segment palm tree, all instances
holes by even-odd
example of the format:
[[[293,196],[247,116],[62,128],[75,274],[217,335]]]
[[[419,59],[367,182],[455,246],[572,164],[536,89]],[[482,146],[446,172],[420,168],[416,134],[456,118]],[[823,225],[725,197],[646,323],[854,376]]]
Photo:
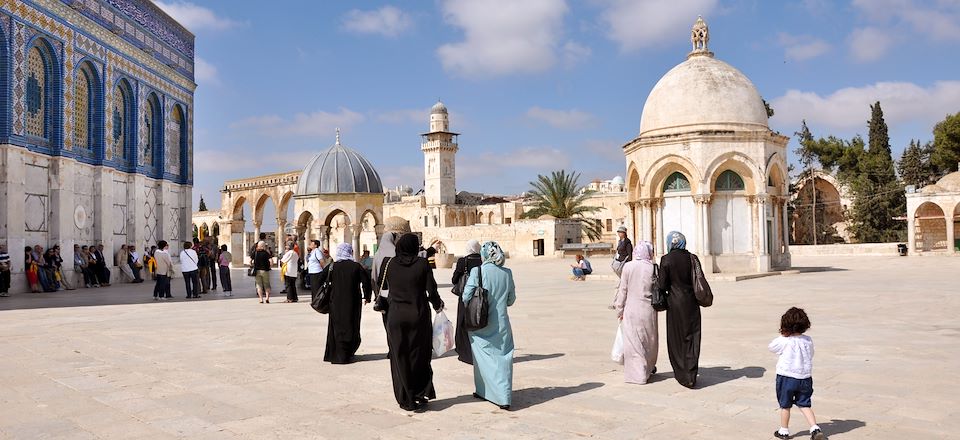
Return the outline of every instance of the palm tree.
[[[599,240],[602,234],[602,229],[600,221],[586,216],[588,214],[600,211],[601,207],[585,206],[586,199],[594,192],[580,187],[578,183],[579,173],[568,173],[564,170],[550,172],[550,176],[538,175],[538,180],[530,183],[533,189],[527,195],[534,200],[534,208],[524,212],[521,218],[538,218],[544,215],[549,215],[558,219],[569,219],[579,221],[589,240],[594,241]]]

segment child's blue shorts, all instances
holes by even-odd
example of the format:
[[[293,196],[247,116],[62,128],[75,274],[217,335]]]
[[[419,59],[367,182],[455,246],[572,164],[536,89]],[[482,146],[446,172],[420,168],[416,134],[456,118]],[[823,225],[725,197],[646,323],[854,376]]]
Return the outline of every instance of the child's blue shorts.
[[[787,409],[795,405],[802,408],[808,408],[812,406],[811,399],[813,391],[813,383],[812,378],[798,379],[786,376],[776,375],[776,391],[779,404],[781,409]]]

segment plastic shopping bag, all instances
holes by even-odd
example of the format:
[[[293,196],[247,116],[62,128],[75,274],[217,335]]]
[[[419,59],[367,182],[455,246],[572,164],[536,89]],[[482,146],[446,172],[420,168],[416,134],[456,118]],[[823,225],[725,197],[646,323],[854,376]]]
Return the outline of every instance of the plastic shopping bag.
[[[433,323],[433,352],[436,358],[441,356],[454,348],[454,327],[443,311],[437,313]]]
[[[618,328],[613,346],[611,352],[611,360],[621,365],[623,364],[624,360],[623,340],[621,328],[619,325]]]

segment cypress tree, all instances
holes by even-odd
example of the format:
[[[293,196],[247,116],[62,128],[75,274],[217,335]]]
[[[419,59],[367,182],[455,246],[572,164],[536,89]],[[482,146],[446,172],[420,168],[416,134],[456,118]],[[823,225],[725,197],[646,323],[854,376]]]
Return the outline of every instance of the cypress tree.
[[[898,171],[900,178],[905,185],[915,185],[918,189],[925,185],[927,181],[927,167],[924,161],[924,152],[919,142],[911,140],[909,146],[904,151],[898,165]]]
[[[851,187],[855,196],[852,212],[852,232],[862,242],[882,242],[903,240],[905,233],[905,224],[893,218],[904,215],[906,210],[905,193],[895,173],[889,139],[888,129],[879,101],[871,106],[867,149],[860,157],[857,176],[853,180]]]
[[[199,211],[203,212],[208,210],[202,195],[201,195],[199,203]]]

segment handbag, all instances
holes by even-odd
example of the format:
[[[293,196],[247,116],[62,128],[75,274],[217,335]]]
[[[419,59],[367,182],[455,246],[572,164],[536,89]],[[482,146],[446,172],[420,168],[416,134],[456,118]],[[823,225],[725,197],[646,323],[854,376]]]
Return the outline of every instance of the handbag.
[[[467,303],[467,308],[464,321],[464,325],[467,330],[479,330],[487,327],[489,318],[489,305],[488,300],[489,292],[483,287],[482,280],[482,266],[478,266],[478,284],[474,294]]]
[[[621,276],[623,267],[625,263],[625,261],[618,261],[615,257],[611,263],[611,268],[613,271],[618,277]]]
[[[713,296],[712,291],[705,277],[699,260],[696,255],[691,253],[692,278],[694,294],[698,304],[702,307],[710,307],[713,302]]]
[[[311,303],[312,308],[319,313],[324,314],[329,313],[330,307],[330,298],[332,294],[332,288],[331,275],[334,267],[334,263],[331,263],[327,270],[327,274],[321,282],[316,296],[312,298]]]
[[[655,311],[659,312],[667,310],[668,306],[668,294],[659,288],[659,267],[657,264],[653,264],[653,271],[651,277],[651,305]]]
[[[373,310],[382,313],[387,313],[389,306],[388,296],[381,295],[381,292],[388,289],[386,285],[386,278],[388,267],[393,258],[385,257],[386,263],[383,272],[380,277],[380,286],[375,296]]]

